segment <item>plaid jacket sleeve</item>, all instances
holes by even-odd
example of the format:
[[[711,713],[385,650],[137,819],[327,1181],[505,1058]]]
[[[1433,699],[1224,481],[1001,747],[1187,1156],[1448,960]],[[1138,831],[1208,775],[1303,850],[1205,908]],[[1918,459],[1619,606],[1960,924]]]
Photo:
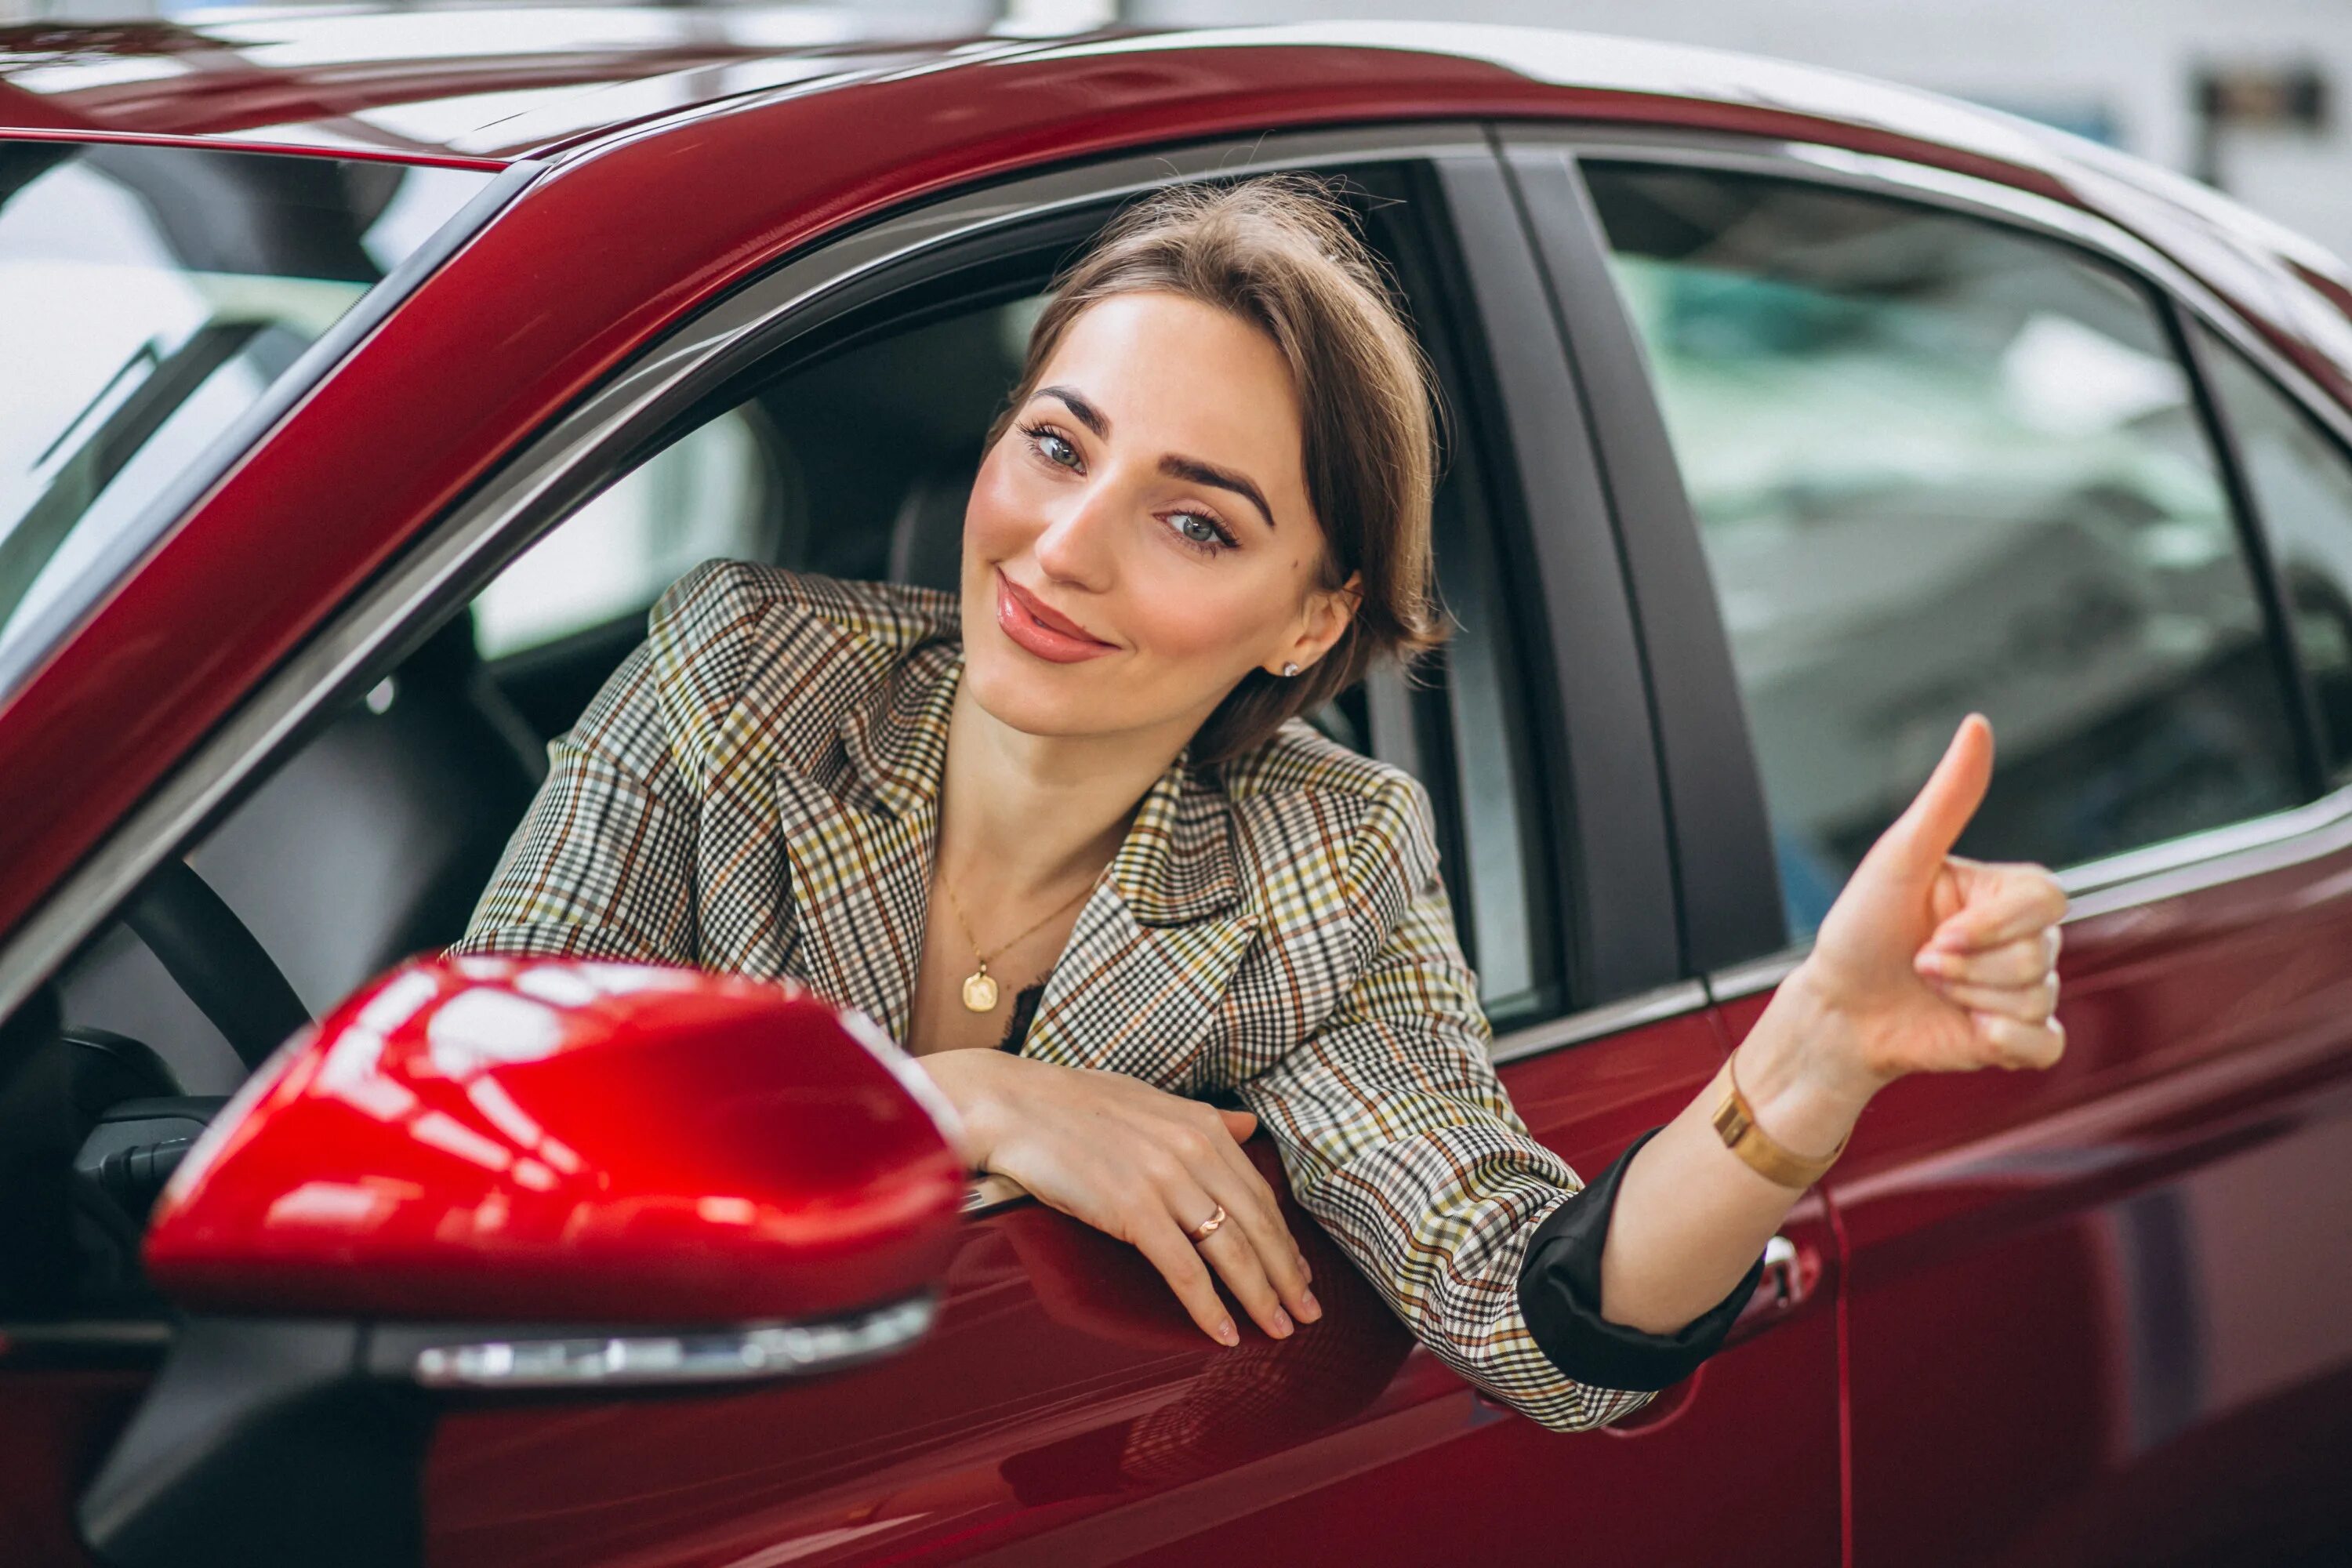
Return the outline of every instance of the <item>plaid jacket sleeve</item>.
[[[1534,1140],[1503,1092],[1488,1056],[1489,1032],[1440,880],[1426,796],[1418,784],[1399,774],[1381,789],[1350,850],[1346,894],[1360,960],[1351,989],[1323,1026],[1239,1090],[1276,1136],[1297,1199],[1343,1246],[1420,1341],[1464,1377],[1552,1430],[1596,1427],[1640,1407],[1653,1394],[1593,1387],[1566,1376],[1540,1349],[1519,1306],[1518,1279],[1535,1229],[1582,1185],[1566,1162]]]
[[[665,700],[663,672],[673,664],[679,635],[724,612],[707,569],[698,569],[672,588],[654,608],[649,637],[625,658],[571,730],[550,743],[551,772],[508,847],[454,952],[615,958],[688,966],[699,961],[695,879],[699,795],[692,776],[698,737],[693,706]]]

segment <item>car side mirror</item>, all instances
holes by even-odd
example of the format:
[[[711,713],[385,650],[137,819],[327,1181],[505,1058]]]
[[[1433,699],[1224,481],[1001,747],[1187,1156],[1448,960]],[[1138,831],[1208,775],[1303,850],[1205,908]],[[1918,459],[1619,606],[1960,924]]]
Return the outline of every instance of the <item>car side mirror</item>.
[[[280,1050],[219,1116],[163,1191],[144,1248],[150,1281],[189,1313],[158,1382],[82,1503],[84,1535],[109,1564],[184,1562],[191,1541],[214,1542],[230,1562],[353,1560],[355,1540],[389,1561],[413,1560],[419,1544],[415,1488],[435,1393],[693,1387],[825,1372],[910,1344],[930,1323],[936,1281],[956,1240],[965,1176],[950,1147],[953,1114],[923,1073],[869,1022],[789,984],[620,963],[468,957],[410,963],[373,984]]]

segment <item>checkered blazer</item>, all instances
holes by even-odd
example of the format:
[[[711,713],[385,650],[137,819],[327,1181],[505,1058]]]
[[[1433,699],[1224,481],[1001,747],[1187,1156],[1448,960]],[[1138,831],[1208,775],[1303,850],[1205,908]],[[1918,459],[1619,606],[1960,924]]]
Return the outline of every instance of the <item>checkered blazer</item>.
[[[1503,1093],[1488,1057],[1489,1032],[1439,878],[1427,795],[1410,775],[1343,749],[1294,721],[1268,742],[1213,770],[1177,760],[1147,794],[1127,837],[1081,910],[1020,1050],[1039,1060],[1123,1072],[1182,1096],[1234,1090],[1275,1136],[1296,1199],[1331,1233],[1421,1341],[1464,1376],[1553,1429],[1583,1429],[1627,1414],[1652,1395],[1580,1384],[1553,1366],[1528,1330],[1516,1288],[1533,1231],[1581,1184],[1564,1161],[1533,1140]],[[798,979],[905,1034],[923,931],[950,705],[962,661],[955,599],[936,590],[840,582],[739,563],[709,563],[685,576],[654,607],[649,631],[569,733],[551,743],[551,770],[456,952],[621,957]]]

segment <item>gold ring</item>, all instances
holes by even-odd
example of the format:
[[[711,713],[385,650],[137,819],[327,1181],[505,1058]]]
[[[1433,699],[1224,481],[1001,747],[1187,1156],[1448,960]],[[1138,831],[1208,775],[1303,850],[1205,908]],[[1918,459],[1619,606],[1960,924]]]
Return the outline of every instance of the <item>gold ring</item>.
[[[1196,1246],[1200,1245],[1224,1222],[1227,1216],[1227,1212],[1223,1205],[1219,1203],[1214,1213],[1195,1228],[1187,1232],[1188,1238]]]

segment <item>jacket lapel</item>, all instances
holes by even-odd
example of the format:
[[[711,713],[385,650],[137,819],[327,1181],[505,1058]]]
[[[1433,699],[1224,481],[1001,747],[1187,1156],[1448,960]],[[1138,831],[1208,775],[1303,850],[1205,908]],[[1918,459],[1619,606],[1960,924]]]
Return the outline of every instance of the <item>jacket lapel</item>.
[[[962,662],[959,647],[946,642],[919,649],[892,670],[877,700],[851,703],[838,724],[832,766],[780,766],[773,774],[778,830],[790,875],[791,942],[785,966],[822,995],[865,1010],[896,1039],[906,1038],[925,931],[950,716]],[[1149,791],[1121,847],[1083,906],[1042,997],[1022,1054],[1066,1065],[1118,1070],[1178,1091],[1204,1086],[1208,1031],[1234,971],[1256,936],[1256,920],[1243,910],[1228,805],[1222,790],[1201,779],[1181,754]]]
[[[938,644],[919,650],[894,669],[877,702],[853,704],[837,730],[842,761],[837,792],[796,767],[774,774],[778,828],[789,869],[793,934],[787,966],[819,994],[870,1014],[893,1038],[905,1038],[924,932],[949,719],[961,661],[953,644]]]
[[[1180,1092],[1203,1087],[1209,1029],[1233,973],[1256,935],[1256,920],[1241,909],[1229,811],[1222,791],[1199,780],[1181,754],[1146,796],[1122,846],[1085,905],[1052,973],[1022,1054],[1066,1065],[1119,1071]]]

